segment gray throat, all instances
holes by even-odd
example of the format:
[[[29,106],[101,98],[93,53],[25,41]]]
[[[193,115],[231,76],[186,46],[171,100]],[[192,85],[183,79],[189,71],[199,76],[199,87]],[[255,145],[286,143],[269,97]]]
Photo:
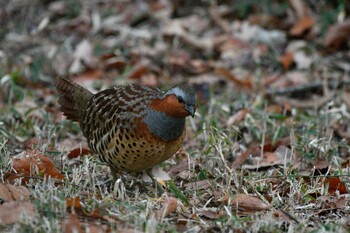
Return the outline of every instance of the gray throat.
[[[143,119],[142,121],[147,125],[152,134],[165,141],[171,141],[176,139],[182,135],[183,131],[185,128],[185,118],[178,118],[169,116],[164,113],[153,110],[149,110],[146,115]]]

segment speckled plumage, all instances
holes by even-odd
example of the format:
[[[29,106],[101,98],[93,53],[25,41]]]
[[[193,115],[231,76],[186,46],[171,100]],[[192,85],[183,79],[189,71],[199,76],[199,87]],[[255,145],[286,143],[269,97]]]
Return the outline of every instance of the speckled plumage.
[[[89,147],[101,160],[109,165],[113,171],[124,170],[122,171],[137,172],[148,169],[161,162],[169,158],[182,146],[185,135],[185,118],[189,115],[193,116],[196,106],[196,95],[192,88],[187,86],[182,85],[171,89],[166,93],[154,88],[132,84],[124,86],[119,86],[104,90],[94,94],[65,78],[59,78],[55,80],[55,84],[60,94],[59,102],[62,110],[68,119],[79,121],[83,134],[87,138]]]

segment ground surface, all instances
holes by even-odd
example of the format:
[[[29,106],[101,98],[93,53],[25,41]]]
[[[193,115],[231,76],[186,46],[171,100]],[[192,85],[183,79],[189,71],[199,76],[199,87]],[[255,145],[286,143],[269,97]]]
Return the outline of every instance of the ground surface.
[[[0,231],[11,232],[157,232],[349,232],[350,222],[349,212],[350,104],[349,5],[345,0],[331,3],[324,1],[244,1],[240,4],[221,1],[133,1],[12,1],[1,2],[0,17],[0,157]],[[187,82],[194,86],[199,97],[196,117],[187,120],[187,137],[183,148],[173,157],[152,171],[167,192],[160,197],[143,174],[125,174],[113,185],[108,167],[89,154],[86,142],[77,124],[65,119],[58,110],[57,97],[50,78],[56,75],[69,75],[71,79],[95,92],[111,86],[134,82],[166,89],[181,82]]]

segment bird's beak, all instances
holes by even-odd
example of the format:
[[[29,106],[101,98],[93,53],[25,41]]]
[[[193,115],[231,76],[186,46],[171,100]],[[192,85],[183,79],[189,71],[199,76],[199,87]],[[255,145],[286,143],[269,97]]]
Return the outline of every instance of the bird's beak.
[[[196,109],[195,106],[187,105],[186,104],[185,109],[192,117],[193,118],[195,114]]]

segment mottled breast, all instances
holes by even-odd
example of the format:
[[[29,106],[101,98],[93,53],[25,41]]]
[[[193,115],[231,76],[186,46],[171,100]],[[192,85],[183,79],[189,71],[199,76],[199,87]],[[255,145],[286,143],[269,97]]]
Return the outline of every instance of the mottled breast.
[[[120,86],[102,91],[94,95],[89,101],[86,113],[82,118],[80,122],[83,133],[88,140],[89,147],[94,153],[98,154],[100,159],[105,162],[110,166],[116,169],[132,172],[142,171],[155,165],[169,158],[179,149],[183,142],[185,134],[184,127],[184,118],[175,127],[181,128],[177,135],[169,136],[166,125],[174,127],[174,124],[168,124],[166,117],[159,118],[148,107],[153,100],[161,98],[164,93],[157,89],[136,85],[129,85],[127,86]],[[155,135],[154,132],[158,132],[167,136],[170,140],[161,140],[159,135]],[[164,127],[158,125],[157,123],[161,123]],[[158,131],[157,127],[162,129]]]

